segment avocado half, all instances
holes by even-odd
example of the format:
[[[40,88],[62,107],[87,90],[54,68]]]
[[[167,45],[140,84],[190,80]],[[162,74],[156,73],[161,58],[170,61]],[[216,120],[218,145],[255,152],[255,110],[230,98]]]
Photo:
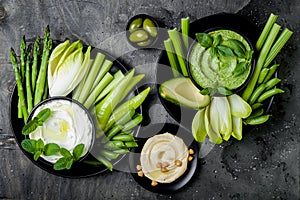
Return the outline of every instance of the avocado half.
[[[166,100],[181,106],[184,106],[189,107],[194,109],[198,109],[202,108],[206,106],[210,103],[210,96],[208,95],[202,95],[199,90],[192,82],[189,78],[184,77],[180,77],[178,78],[174,78],[167,81],[161,84],[159,88],[159,94]]]

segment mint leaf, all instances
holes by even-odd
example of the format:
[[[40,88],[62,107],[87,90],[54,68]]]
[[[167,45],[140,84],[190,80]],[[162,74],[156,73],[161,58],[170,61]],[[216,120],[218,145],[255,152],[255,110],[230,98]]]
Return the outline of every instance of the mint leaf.
[[[36,151],[34,154],[34,159],[36,162],[42,153],[42,151]]]
[[[24,135],[28,135],[35,130],[38,126],[37,122],[36,120],[32,120],[28,122],[22,129],[22,134]]]
[[[222,87],[218,87],[218,93],[222,95],[229,96],[227,95],[232,95],[233,94],[232,91],[231,91],[226,88]]]
[[[60,152],[63,157],[68,158],[72,157],[71,153],[66,149],[64,148],[60,148]]]
[[[61,170],[66,169],[67,163],[68,162],[67,158],[63,157],[59,159],[58,159],[54,165],[54,167],[53,165],[54,170]]]
[[[36,149],[42,151],[44,150],[44,141],[43,143],[42,139],[38,139],[36,143]]]
[[[67,161],[66,165],[66,169],[70,169],[71,168],[74,161],[73,158],[71,159],[68,161]]]
[[[221,43],[222,39],[221,35],[217,35],[214,39],[213,42],[213,46],[216,47],[217,46]]]
[[[34,140],[28,139],[24,139],[21,143],[22,148],[26,151],[32,154],[34,154],[36,151],[36,141]]]
[[[247,62],[242,62],[238,63],[233,72],[233,76],[238,76],[244,73],[247,68]]]
[[[49,143],[45,145],[44,150],[44,155],[47,156],[55,155],[59,153],[60,152],[60,148],[59,145],[58,145],[54,143]]]
[[[51,110],[48,108],[42,110],[37,114],[36,118],[38,118],[38,121],[43,123],[44,122],[49,118],[51,114]]]
[[[208,95],[210,92],[208,88],[205,88],[201,90],[200,93],[200,94],[204,95]]]
[[[84,148],[84,144],[78,144],[73,150],[73,156],[75,160],[78,160],[82,155]]]
[[[213,42],[213,38],[209,35],[205,33],[197,33],[196,36],[197,39],[199,44],[205,48],[208,48],[212,46]]]

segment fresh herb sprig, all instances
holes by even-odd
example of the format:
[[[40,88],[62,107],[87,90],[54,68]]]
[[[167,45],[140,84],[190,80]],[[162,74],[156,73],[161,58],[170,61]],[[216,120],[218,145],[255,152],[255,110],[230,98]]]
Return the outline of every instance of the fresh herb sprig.
[[[22,134],[24,135],[28,135],[35,130],[38,126],[42,126],[45,121],[49,118],[51,114],[51,110],[48,108],[41,110],[37,115],[36,117],[35,117],[26,124],[22,129]]]

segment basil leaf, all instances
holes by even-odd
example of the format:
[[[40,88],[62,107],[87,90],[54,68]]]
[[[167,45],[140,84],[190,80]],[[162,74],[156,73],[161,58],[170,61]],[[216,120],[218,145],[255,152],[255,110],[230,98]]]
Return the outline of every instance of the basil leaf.
[[[83,152],[84,148],[84,144],[78,144],[73,150],[73,156],[75,160],[78,160],[81,156]]]
[[[21,143],[22,148],[26,151],[32,154],[34,154],[36,151],[36,140],[28,139],[24,139]]]
[[[214,47],[210,47],[209,51],[211,56],[212,57],[216,56],[216,48]]]
[[[233,49],[239,49],[244,52],[245,55],[246,49],[246,48],[242,42],[238,40],[234,39],[228,39],[228,41]]]
[[[222,87],[218,87],[218,93],[222,95],[229,96],[227,95],[232,95],[233,94],[232,91],[231,91],[226,88]]]
[[[244,72],[247,68],[247,62],[241,62],[239,63],[238,63],[233,72],[233,76],[235,77],[241,75],[243,72],[244,74]]]
[[[60,152],[63,157],[68,158],[72,157],[71,153],[66,149],[64,148],[60,148]]]
[[[36,130],[36,129],[38,126],[38,124],[36,120],[32,120],[28,122],[22,129],[22,134],[24,135],[28,135],[35,130]]]
[[[246,59],[249,60],[252,58],[254,51],[252,49],[250,52],[249,50],[246,54],[248,55],[246,55]]]
[[[45,145],[44,151],[44,155],[47,156],[55,155],[59,153],[60,152],[60,148],[59,145],[58,145],[55,143],[49,143]]]
[[[216,47],[217,46],[221,43],[222,39],[221,35],[217,35],[214,39],[213,42],[213,46]]]
[[[208,95],[210,92],[208,88],[205,88],[201,90],[200,93],[200,94],[204,95]]]
[[[196,36],[197,39],[199,44],[205,48],[208,48],[212,46],[213,40],[211,36],[205,33],[197,33]]]
[[[233,52],[232,51],[229,47],[221,45],[217,46],[217,51],[218,55],[222,57],[222,56],[225,57],[234,56]]]
[[[68,161],[67,161],[66,165],[66,169],[70,169],[74,161],[73,158],[71,159]]]
[[[50,116],[51,114],[51,110],[48,108],[42,110],[37,114],[36,118],[38,118],[38,121],[42,122],[42,123],[46,121]]]
[[[41,151],[36,151],[34,154],[34,159],[36,162],[42,153]]]
[[[68,162],[67,158],[63,157],[59,159],[58,159],[54,165],[53,168],[55,170],[61,170],[66,169],[67,163]]]

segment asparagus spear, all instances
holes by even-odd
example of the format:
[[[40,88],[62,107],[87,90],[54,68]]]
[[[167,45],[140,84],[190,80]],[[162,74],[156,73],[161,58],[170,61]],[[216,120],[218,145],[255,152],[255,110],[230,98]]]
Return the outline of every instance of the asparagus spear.
[[[18,92],[18,94],[20,101],[20,108],[21,108],[24,121],[26,121],[28,114],[26,102],[24,94],[23,85],[22,86],[21,76],[19,71],[16,57],[16,53],[15,53],[14,49],[11,48],[10,53],[10,59],[12,63],[13,68],[15,75]]]
[[[34,101],[34,105],[38,104],[41,100],[44,93],[44,91],[46,80],[47,71],[48,61],[50,53],[50,51],[52,48],[52,40],[48,37],[50,37],[50,33],[49,26],[47,26],[44,36],[44,44],[42,56],[41,65],[38,76],[36,84],[35,94]]]
[[[25,36],[23,36],[20,43],[20,63],[21,81],[24,82],[25,78],[25,73],[26,57],[26,47]]]
[[[38,63],[38,59],[40,52],[40,37],[38,36],[35,41],[34,45],[33,54],[33,58],[32,73],[31,80],[32,84],[31,82],[32,91],[35,91],[36,82],[38,69],[37,68]]]
[[[31,80],[30,67],[30,59],[32,47],[32,45],[28,45],[26,56],[26,61],[25,78],[26,89],[27,103],[27,109],[28,113],[32,110],[33,106],[32,99]]]

